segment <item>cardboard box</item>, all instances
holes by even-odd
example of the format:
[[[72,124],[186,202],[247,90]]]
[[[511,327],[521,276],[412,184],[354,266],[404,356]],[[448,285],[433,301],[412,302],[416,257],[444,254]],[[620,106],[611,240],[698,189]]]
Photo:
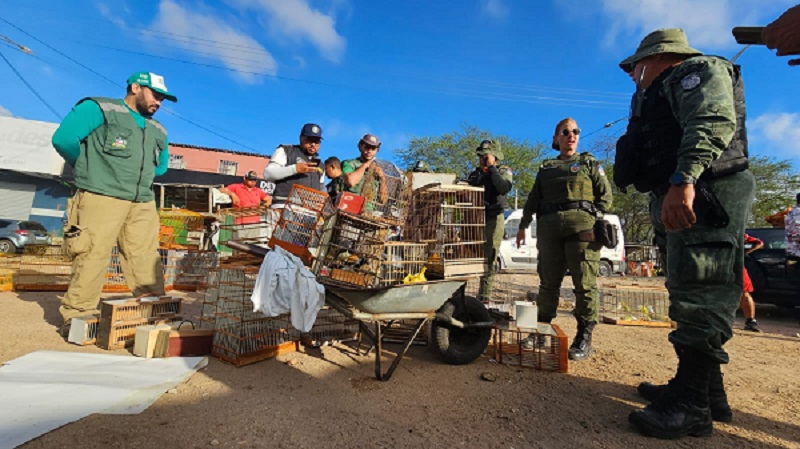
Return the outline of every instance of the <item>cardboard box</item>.
[[[187,329],[179,329],[168,326],[168,329],[159,329],[156,339],[154,350],[154,357],[170,357],[199,356],[211,354],[213,335],[213,330]]]
[[[163,330],[170,330],[173,328],[166,324],[156,324],[154,325],[144,325],[136,327],[134,342],[134,347],[133,351],[134,355],[141,357],[150,358],[154,357],[154,353],[157,341],[158,334]]]

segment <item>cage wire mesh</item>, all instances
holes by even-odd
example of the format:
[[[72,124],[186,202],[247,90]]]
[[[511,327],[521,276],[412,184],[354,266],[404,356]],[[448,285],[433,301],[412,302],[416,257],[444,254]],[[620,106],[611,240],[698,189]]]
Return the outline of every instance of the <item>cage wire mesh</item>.
[[[536,330],[518,329],[512,325],[506,326],[499,326],[495,328],[493,338],[493,347],[495,360],[499,363],[514,366],[549,371],[568,372],[568,353],[567,336],[556,324],[540,324]],[[529,338],[534,342],[531,346],[525,343]]]
[[[650,322],[670,322],[669,313],[669,293],[665,290],[659,288],[623,287],[599,288],[600,304],[600,312],[604,320]]]
[[[378,276],[378,286],[388,286],[402,284],[406,276],[420,273],[425,265],[427,258],[426,247],[426,243],[402,242],[386,242]]]
[[[324,221],[330,217],[335,210],[326,192],[315,190],[295,183],[291,190],[269,243],[270,247],[279,246],[302,259],[309,266],[315,255],[321,236]]]
[[[433,274],[446,277],[458,275],[481,274],[486,271],[484,248],[484,238],[485,221],[483,195],[483,188],[459,185],[436,185],[424,187],[413,192],[412,208],[404,233],[407,240],[428,243],[428,270]]]
[[[373,287],[378,283],[387,237],[389,233],[389,225],[363,217],[354,215],[338,210],[325,224],[320,251],[315,266],[315,271],[318,276],[341,284],[365,287]]]
[[[222,246],[230,240],[267,247],[280,216],[280,211],[266,206],[223,209],[218,212],[218,219],[220,223],[219,238],[219,245]],[[224,252],[230,252],[229,248],[223,247]]]
[[[203,287],[208,281],[208,277],[211,270],[217,267],[219,263],[219,253],[214,251],[192,250],[179,250],[175,251],[176,261],[176,273],[174,283],[175,290],[190,291],[195,291],[199,288]]]
[[[400,169],[390,162],[376,159],[365,175],[360,194],[366,198],[362,215],[392,225],[401,226],[405,224],[408,215],[411,199],[411,181]],[[382,176],[377,175],[378,171],[371,168],[379,166]]]
[[[502,271],[495,274],[494,281],[494,287],[486,307],[510,313],[513,317],[515,313],[514,305],[516,301],[534,301],[538,292],[538,277],[532,272],[504,272]]]
[[[39,291],[66,291],[72,275],[72,260],[65,255],[61,246],[49,245],[51,246],[26,246],[20,259],[20,263],[15,286],[16,290]]]

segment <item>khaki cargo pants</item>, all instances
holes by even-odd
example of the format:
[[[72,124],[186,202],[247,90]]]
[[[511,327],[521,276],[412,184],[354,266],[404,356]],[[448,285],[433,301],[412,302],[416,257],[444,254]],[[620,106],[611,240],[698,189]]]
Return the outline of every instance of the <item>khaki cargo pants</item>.
[[[158,250],[159,220],[154,201],[137,203],[79,190],[68,202],[67,215],[68,221],[64,237],[64,243],[67,254],[73,257],[73,272],[68,290],[61,301],[60,312],[66,324],[74,317],[84,315],[98,311],[98,305],[113,246],[118,244],[120,252],[120,263],[128,286],[134,296],[150,293],[164,295],[164,279],[162,263]]]

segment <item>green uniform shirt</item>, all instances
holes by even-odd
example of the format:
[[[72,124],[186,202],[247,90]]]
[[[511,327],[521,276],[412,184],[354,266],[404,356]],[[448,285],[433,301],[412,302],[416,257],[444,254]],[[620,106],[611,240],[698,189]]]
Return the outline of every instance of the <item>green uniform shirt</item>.
[[[591,201],[599,211],[606,212],[611,208],[612,200],[612,192],[604,171],[599,162],[589,153],[576,154],[565,160],[557,159],[551,159],[544,161],[538,173],[533,187],[526,202],[519,228],[523,229],[529,226],[533,216],[543,205],[550,204],[554,205],[578,201]]]
[[[678,161],[676,172],[697,179],[710,166],[712,161],[718,158],[734,137],[736,126],[733,86],[733,66],[730,62],[720,58],[705,56],[697,56],[686,60],[676,67],[663,83],[663,91],[671,105],[673,113],[683,130],[682,141],[677,151]]]
[[[359,157],[355,159],[345,160],[342,164],[342,173],[347,174],[352,173],[362,166],[364,162],[361,161]],[[346,191],[360,195],[362,190],[363,183],[367,176],[369,169],[367,169],[359,182],[353,186],[349,187],[344,185]],[[377,194],[380,184],[380,180],[375,177],[373,184],[374,191]]]

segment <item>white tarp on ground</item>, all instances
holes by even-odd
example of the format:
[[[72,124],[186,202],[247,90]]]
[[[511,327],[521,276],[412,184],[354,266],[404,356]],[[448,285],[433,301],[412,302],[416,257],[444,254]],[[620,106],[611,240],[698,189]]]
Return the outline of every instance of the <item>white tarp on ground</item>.
[[[0,448],[13,448],[54,429],[94,413],[117,414],[136,414],[142,412],[162,394],[184,380],[207,364],[207,357],[182,357],[155,359],[146,359],[127,356],[48,351],[31,353],[6,363],[0,370]]]

